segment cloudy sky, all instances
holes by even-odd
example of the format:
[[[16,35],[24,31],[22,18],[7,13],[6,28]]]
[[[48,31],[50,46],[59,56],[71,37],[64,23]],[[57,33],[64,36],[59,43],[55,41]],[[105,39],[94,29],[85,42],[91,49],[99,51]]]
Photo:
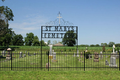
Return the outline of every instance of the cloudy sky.
[[[116,43],[120,43],[120,0],[5,0],[4,2],[0,1],[0,6],[7,6],[11,9],[12,9],[14,16],[14,21],[9,21],[9,27],[14,29],[12,30],[15,31],[16,34],[20,34],[24,36],[22,37],[26,37],[26,33],[30,33],[31,32],[38,36],[39,38],[40,41],[41,39],[41,26],[46,24],[48,22],[53,21],[58,18],[58,13],[60,10],[62,18],[66,21],[72,22],[75,25],[73,26],[78,26],[78,44],[89,44],[87,45],[93,44],[110,43],[108,42],[112,41]],[[59,39],[60,40],[55,39],[50,39],[52,40],[62,41]],[[45,40],[47,42],[49,39],[42,39]]]

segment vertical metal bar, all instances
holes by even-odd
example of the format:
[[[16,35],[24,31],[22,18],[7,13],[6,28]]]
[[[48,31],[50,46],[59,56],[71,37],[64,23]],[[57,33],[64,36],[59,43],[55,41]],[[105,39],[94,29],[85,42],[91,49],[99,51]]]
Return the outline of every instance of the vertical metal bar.
[[[12,69],[12,50],[11,52],[11,71]]]
[[[48,72],[49,70],[49,50],[48,52]]]
[[[41,71],[42,69],[42,25],[41,27]]]
[[[120,50],[119,52],[119,72],[120,70]]]
[[[84,52],[84,72],[85,70],[85,50]]]

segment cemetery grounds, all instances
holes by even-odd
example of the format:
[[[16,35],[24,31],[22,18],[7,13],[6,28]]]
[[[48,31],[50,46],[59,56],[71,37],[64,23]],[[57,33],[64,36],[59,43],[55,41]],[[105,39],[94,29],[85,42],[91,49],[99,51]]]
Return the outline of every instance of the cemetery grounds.
[[[85,68],[85,70],[84,72],[84,68],[49,68],[49,72],[47,68],[34,68],[37,67],[41,67],[41,50],[40,52],[41,47],[25,46],[19,46],[19,49],[16,49],[16,52],[14,51],[11,52],[14,53],[12,64],[12,67],[18,67],[16,68],[12,68],[12,70],[11,72],[11,68],[0,68],[1,72],[0,70],[1,77],[0,75],[1,80],[7,79],[8,80],[16,80],[17,77],[17,80],[29,80],[27,79],[36,80],[48,80],[46,79],[53,80],[63,80],[61,79],[68,80],[79,80],[77,79],[84,80],[94,80],[92,79],[98,80],[102,80],[100,79],[107,80],[111,79],[113,80],[120,79],[119,74],[120,73],[118,68]],[[51,66],[49,67],[84,67],[84,58],[82,58],[80,57],[80,53],[81,51],[85,51],[85,47],[79,48],[79,57],[73,57],[74,53],[72,52],[76,51],[76,49],[77,48],[73,47],[74,49],[73,49],[69,47],[53,47],[54,51],[55,53],[56,51],[56,60],[59,62],[52,62],[52,61],[50,58],[49,61]],[[103,60],[99,59],[99,62],[93,62],[94,56],[93,59],[85,59],[85,66],[88,67],[109,67],[109,65],[105,65],[105,62],[106,58],[104,54],[103,56]],[[46,67],[45,66],[48,61],[48,55],[46,55],[46,51],[50,50],[49,49],[49,47],[43,47],[42,54],[42,67]],[[88,51],[89,51],[93,54],[96,50],[99,54],[102,49],[102,47],[88,47]],[[11,61],[6,61],[2,62],[1,60],[0,65],[0,67],[10,67],[11,65]],[[22,58],[19,58],[19,53],[20,51],[24,53],[22,54],[26,54],[26,57]],[[110,47],[106,47],[106,54],[109,54],[112,52]],[[62,54],[67,54],[67,56],[63,55],[58,55],[61,49],[63,50]],[[118,67],[119,65],[119,59],[116,59],[116,63]],[[26,51],[30,51],[28,52],[33,56],[28,56],[26,52]],[[108,55],[108,57],[107,59],[110,64],[110,55]],[[33,68],[17,68],[19,67],[35,67]],[[37,53],[39,54],[33,55],[33,53]],[[78,61],[78,59],[81,59],[81,61]],[[15,54],[16,53],[18,54]]]

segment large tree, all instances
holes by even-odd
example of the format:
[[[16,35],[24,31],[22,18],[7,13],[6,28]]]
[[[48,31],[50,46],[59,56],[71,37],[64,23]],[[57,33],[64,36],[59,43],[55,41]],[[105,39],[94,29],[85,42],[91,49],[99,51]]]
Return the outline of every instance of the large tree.
[[[6,34],[0,38],[0,45],[3,46],[7,46],[7,44],[12,44],[12,42],[11,42],[15,34],[13,30],[12,32],[12,28],[10,28],[8,29]]]
[[[37,36],[34,36],[33,42],[33,46],[40,46],[39,39]]]
[[[70,46],[74,46],[76,43],[77,36],[75,32],[74,34],[74,31],[70,30],[72,31],[67,31],[64,36],[62,40],[64,46],[65,45]]]
[[[12,10],[6,6],[7,7],[3,6],[0,6],[0,38],[6,34],[7,32],[6,28],[7,30],[9,25],[8,22],[9,21],[11,21],[9,20],[13,21],[13,17],[14,17]]]
[[[25,45],[28,46],[32,46],[32,43],[34,38],[34,34],[31,32],[32,33],[27,33],[25,39]]]
[[[24,42],[23,40],[23,36],[21,34],[17,34],[19,35],[15,35],[13,38],[12,43],[14,46],[23,46]]]
[[[109,47],[111,47],[116,43],[113,42],[109,42]]]
[[[42,41],[42,45],[40,40],[40,46],[43,45],[41,46],[46,46],[45,42],[44,41],[43,39]]]

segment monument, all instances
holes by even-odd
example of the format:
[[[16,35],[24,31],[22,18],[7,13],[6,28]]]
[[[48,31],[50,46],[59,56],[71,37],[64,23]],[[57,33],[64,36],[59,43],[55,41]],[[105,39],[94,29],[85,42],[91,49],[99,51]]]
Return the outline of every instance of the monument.
[[[95,52],[94,55],[94,62],[99,62],[99,57],[97,52]]]
[[[47,46],[51,47],[50,48],[50,49],[49,53],[50,51],[49,55],[49,59],[53,59],[52,50],[52,46],[54,45],[51,44]]]
[[[8,51],[8,55],[6,56],[6,60],[10,60],[11,58],[10,54],[11,48],[8,48],[7,51]]]
[[[113,53],[111,53],[110,62],[109,67],[117,67],[116,62],[116,54],[114,48],[115,50],[115,45],[113,45]]]

